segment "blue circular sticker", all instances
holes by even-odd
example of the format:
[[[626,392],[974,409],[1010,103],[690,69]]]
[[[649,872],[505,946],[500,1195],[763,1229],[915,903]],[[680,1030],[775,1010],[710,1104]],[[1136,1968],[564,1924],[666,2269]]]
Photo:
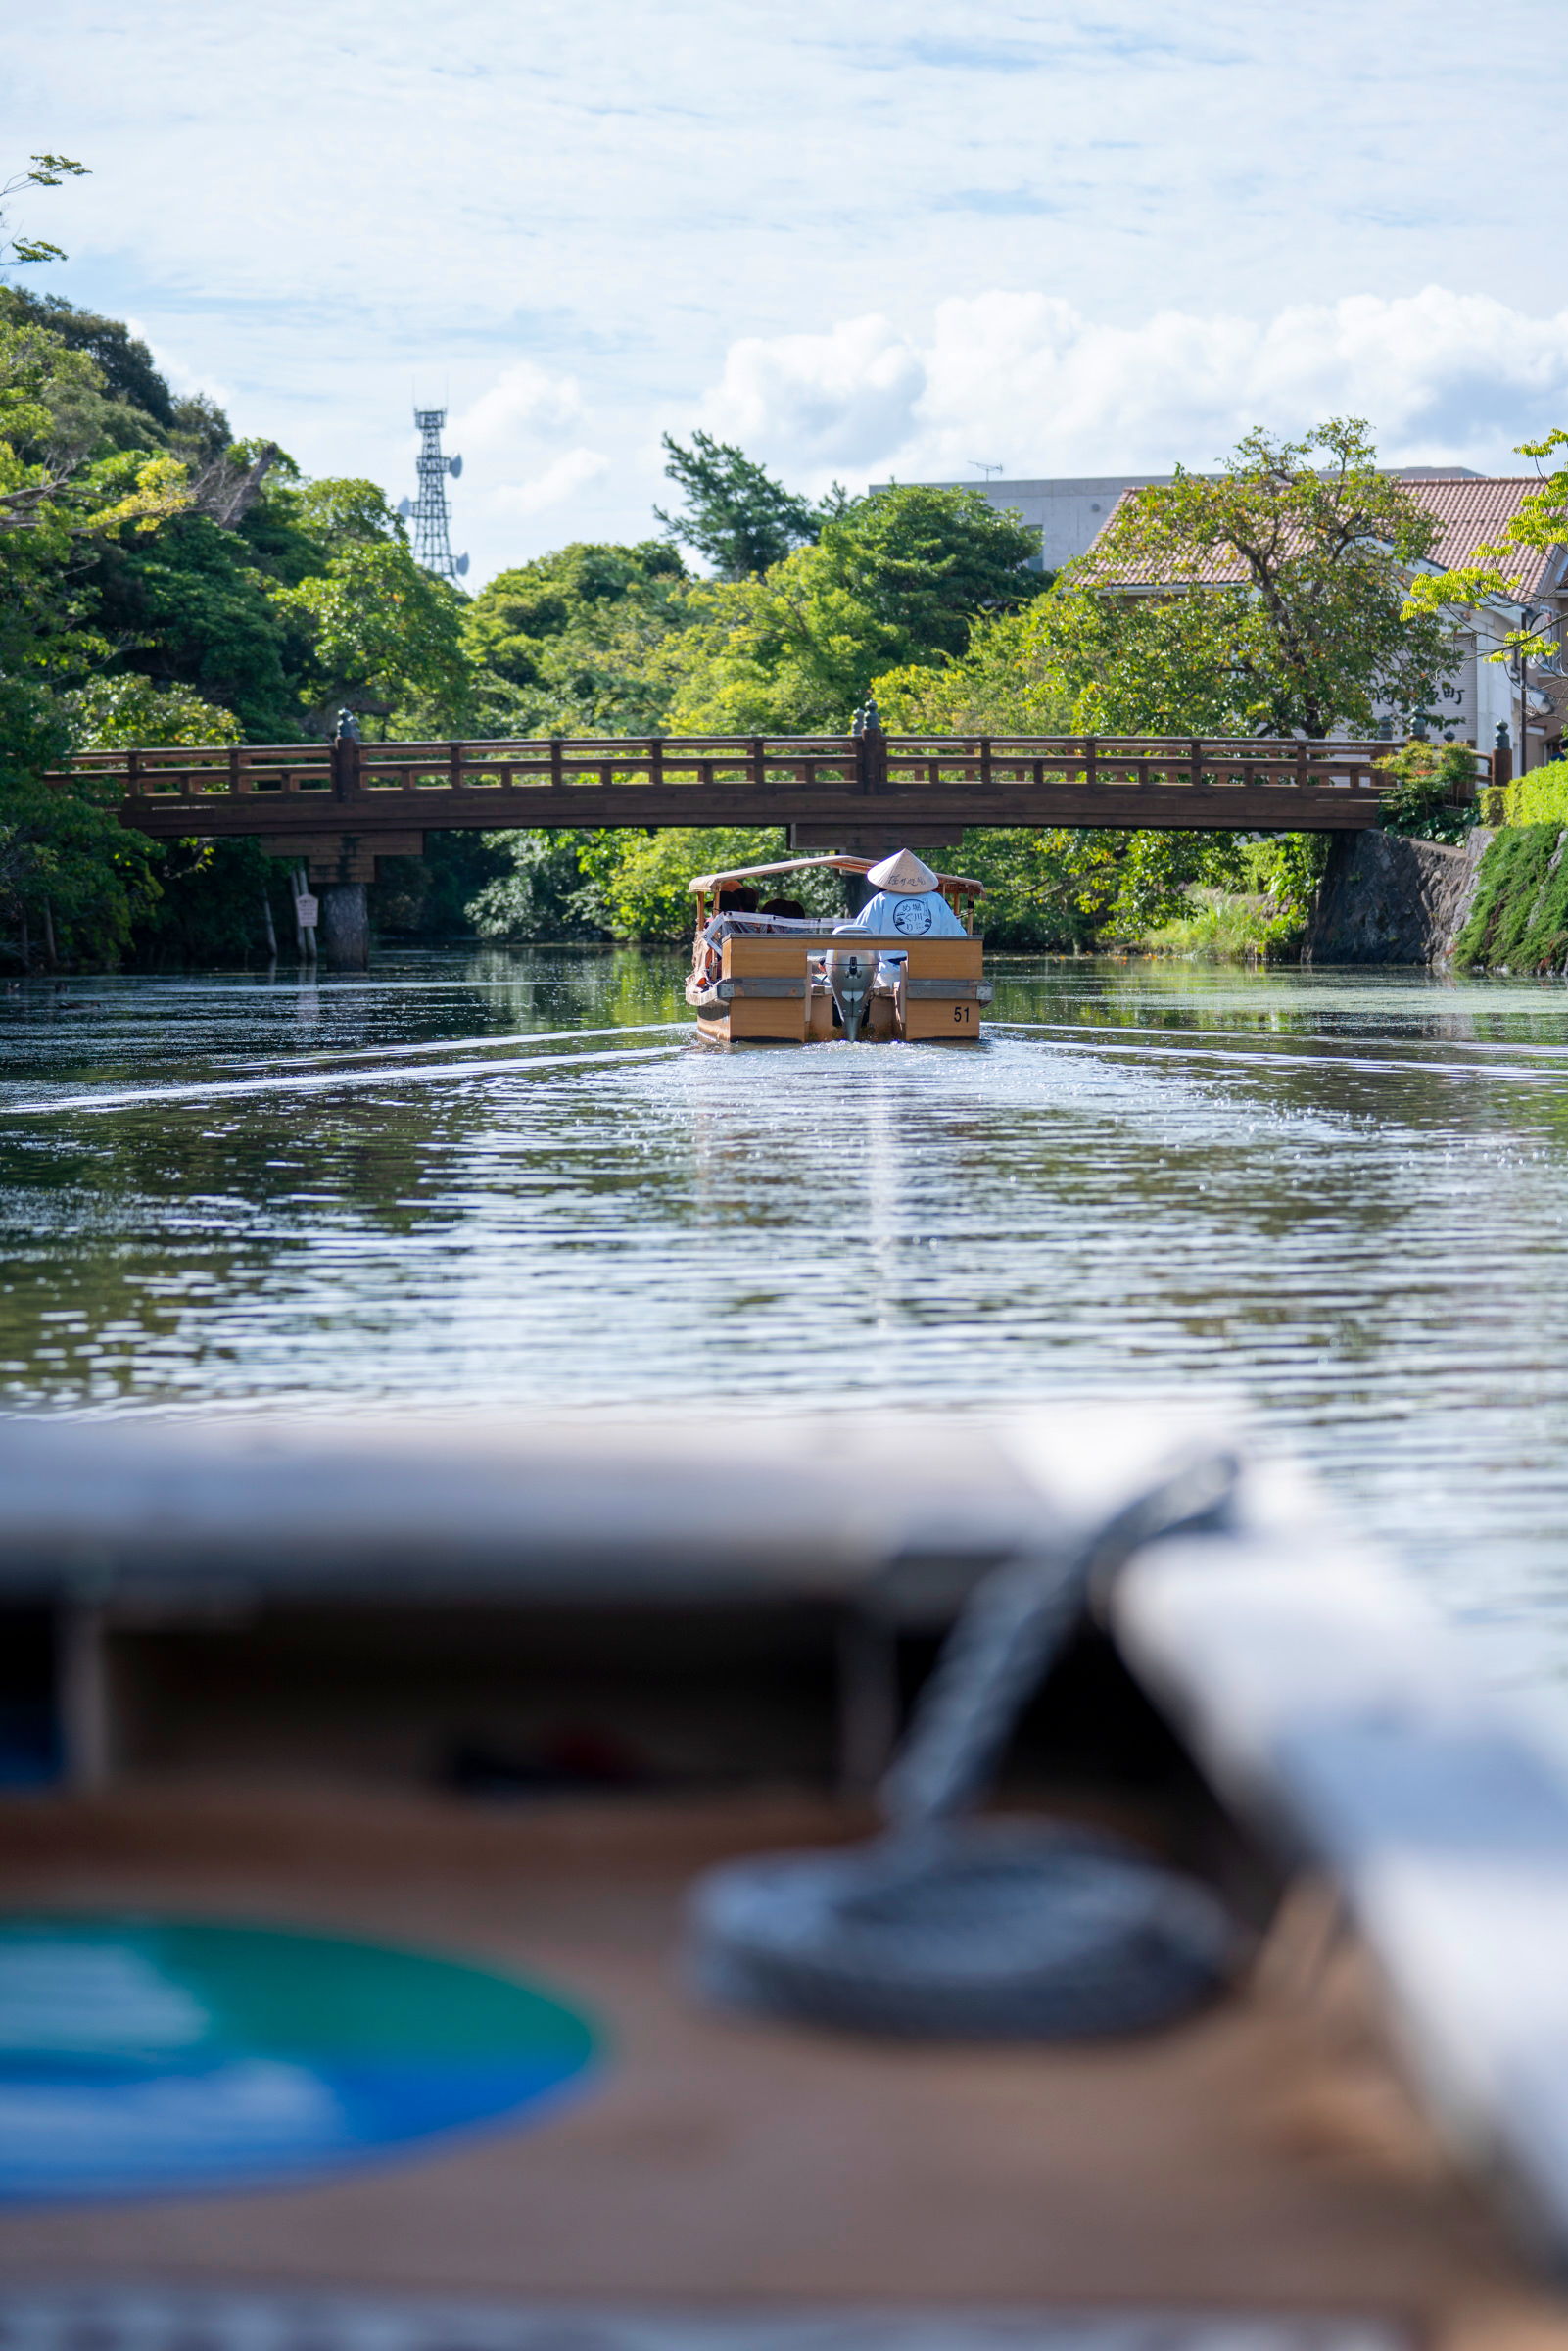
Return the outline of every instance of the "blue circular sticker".
[[[585,2073],[599,2045],[589,2019],[546,1992],[489,1970],[393,1946],[314,1935],[195,1922],[28,1916],[0,1921],[0,2200],[97,2198],[279,2183],[336,2170],[448,2131],[521,2118]]]

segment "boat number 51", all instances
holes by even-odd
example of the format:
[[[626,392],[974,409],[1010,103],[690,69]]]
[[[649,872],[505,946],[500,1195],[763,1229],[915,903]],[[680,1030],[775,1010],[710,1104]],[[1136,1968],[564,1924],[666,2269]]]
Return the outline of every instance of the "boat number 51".
[[[957,1003],[954,1007],[954,1016],[955,1024],[962,1025],[968,1025],[972,1015],[972,1007],[966,1003]]]

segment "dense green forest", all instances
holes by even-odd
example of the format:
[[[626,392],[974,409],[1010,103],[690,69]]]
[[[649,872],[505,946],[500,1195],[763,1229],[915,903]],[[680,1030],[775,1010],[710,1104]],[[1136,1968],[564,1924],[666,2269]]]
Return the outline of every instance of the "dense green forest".
[[[0,959],[15,968],[251,962],[265,954],[264,892],[283,919],[287,875],[254,843],[156,845],[124,831],[88,783],[66,794],[39,780],[72,751],[141,743],[282,742],[325,737],[346,705],[370,737],[841,730],[873,690],[889,724],[965,731],[1326,727],[1364,716],[1372,669],[1402,665],[1412,709],[1432,688],[1434,624],[1403,621],[1389,566],[1334,566],[1347,509],[1359,498],[1387,546],[1407,556],[1419,532],[1354,423],[1285,446],[1251,437],[1218,485],[1187,483],[1137,521],[1139,560],[1180,561],[1209,543],[1281,517],[1318,569],[1256,594],[1118,601],[1080,564],[1053,582],[1040,574],[1033,535],[974,491],[914,487],[809,502],[705,433],[665,447],[680,504],[637,545],[574,544],[502,572],[472,598],[419,568],[383,489],[362,478],[309,480],[275,442],[238,439],[211,400],[176,399],[146,347],[119,321],[0,283]],[[372,917],[386,938],[675,937],[688,923],[687,874],[706,863],[781,853],[779,832],[620,832],[431,836],[423,860],[384,861]],[[1001,831],[969,836],[960,862],[991,885],[987,930],[997,941],[1059,948],[1146,936],[1202,884],[1270,893],[1277,936],[1287,937],[1311,887],[1311,843],[1240,843],[1225,836]],[[1315,640],[1292,621],[1291,595],[1329,618]],[[1340,467],[1338,505],[1324,505],[1324,454]]]

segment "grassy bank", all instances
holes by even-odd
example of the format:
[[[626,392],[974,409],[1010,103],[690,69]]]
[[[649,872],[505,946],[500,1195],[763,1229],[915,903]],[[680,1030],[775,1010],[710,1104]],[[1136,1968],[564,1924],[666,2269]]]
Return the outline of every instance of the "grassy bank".
[[[1207,962],[1262,962],[1281,952],[1279,914],[1274,901],[1266,896],[1231,893],[1211,888],[1190,892],[1189,910],[1153,930],[1144,944],[1154,954]]]
[[[1490,844],[1482,864],[1472,913],[1454,945],[1454,967],[1527,973],[1560,972],[1568,966],[1568,814],[1557,821],[1508,824]],[[1503,791],[1522,791],[1538,782],[1533,776]],[[1567,770],[1540,770],[1543,792],[1548,779]]]

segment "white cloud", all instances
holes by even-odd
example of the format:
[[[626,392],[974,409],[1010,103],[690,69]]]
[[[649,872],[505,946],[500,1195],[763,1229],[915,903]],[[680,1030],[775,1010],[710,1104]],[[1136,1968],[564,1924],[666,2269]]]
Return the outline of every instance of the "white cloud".
[[[506,514],[527,517],[561,503],[608,470],[610,460],[604,454],[583,447],[573,449],[555,460],[540,474],[519,484],[501,484],[494,494],[494,504]]]
[[[704,403],[703,423],[744,446],[784,444],[806,465],[850,464],[877,456],[903,438],[926,377],[922,356],[880,315],[841,323],[828,333],[745,338],[730,345],[721,381]]]
[[[474,0],[446,14],[433,51],[416,0],[179,0],[148,12],[59,0],[9,22],[0,117],[20,157],[40,135],[91,163],[91,176],[29,199],[24,222],[71,255],[28,281],[115,316],[137,315],[155,348],[221,396],[239,433],[275,436],[314,474],[373,474],[396,496],[413,488],[407,388],[451,383],[454,524],[482,566],[515,561],[565,535],[639,538],[669,490],[650,443],[660,424],[709,423],[801,483],[967,472],[966,459],[1002,459],[1011,473],[1207,463],[1254,420],[1286,427],[1339,407],[1367,412],[1390,454],[1496,464],[1563,400],[1560,331],[1538,313],[1557,297],[1538,180],[1518,161],[1554,152],[1568,96],[1568,54],[1553,0],[1510,0],[1506,38],[1484,37],[1466,0],[1318,7],[1305,72],[1301,13],[1221,0],[1183,15],[1162,0],[957,17],[948,0],[794,0],[788,11],[622,0]],[[608,469],[528,522],[496,500],[499,481],[526,500],[575,444],[609,454]],[[339,90],[351,75],[355,100],[324,117],[300,93]]]
[[[583,412],[583,401],[579,384],[572,375],[555,375],[527,360],[510,367],[451,422],[449,436],[453,446],[479,454],[508,454],[522,442],[536,441],[571,427]]]
[[[972,459],[1000,460],[1012,476],[1152,470],[1212,463],[1253,425],[1292,434],[1334,413],[1366,416],[1388,460],[1468,460],[1493,467],[1516,442],[1568,417],[1568,312],[1533,318],[1494,299],[1430,287],[1413,297],[1291,306],[1267,320],[1164,310],[1130,327],[1092,320],[1047,294],[991,291],[939,304],[927,336],[903,334],[877,313],[836,325],[830,334],[749,338],[731,346],[720,380],[703,399],[699,415],[787,474],[824,481],[833,468],[857,465],[909,478],[968,475]]]

